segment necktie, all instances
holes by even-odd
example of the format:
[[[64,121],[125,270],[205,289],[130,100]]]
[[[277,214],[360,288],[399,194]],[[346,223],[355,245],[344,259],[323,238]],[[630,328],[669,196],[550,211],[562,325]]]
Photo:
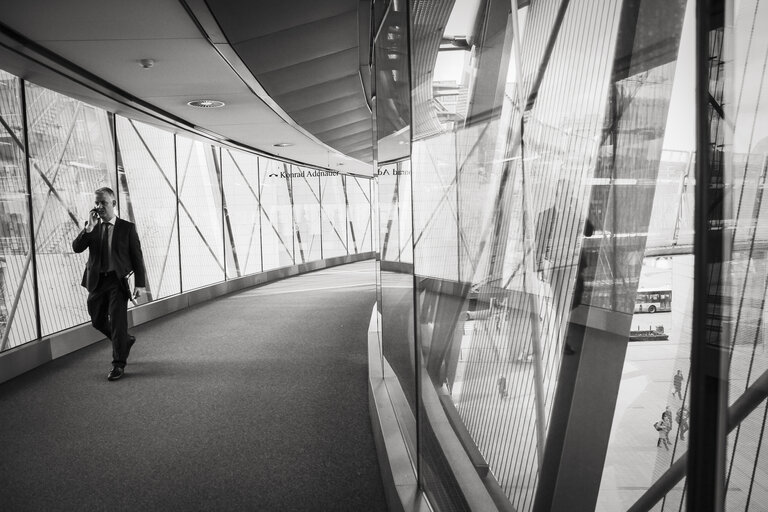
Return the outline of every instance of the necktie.
[[[100,249],[100,271],[105,272],[109,271],[109,230],[112,224],[108,223],[103,223],[101,242]]]

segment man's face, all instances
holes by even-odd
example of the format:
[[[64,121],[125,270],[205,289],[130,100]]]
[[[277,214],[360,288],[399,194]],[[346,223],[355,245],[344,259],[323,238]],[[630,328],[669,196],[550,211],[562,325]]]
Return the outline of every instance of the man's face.
[[[114,215],[114,208],[117,202],[110,196],[111,195],[101,192],[95,194],[95,207],[98,208],[99,213],[99,217],[103,220],[110,220]]]

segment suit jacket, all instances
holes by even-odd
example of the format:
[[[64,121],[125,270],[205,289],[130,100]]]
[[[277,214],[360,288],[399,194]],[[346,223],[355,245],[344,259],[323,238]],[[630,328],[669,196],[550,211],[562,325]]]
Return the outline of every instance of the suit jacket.
[[[128,288],[125,279],[130,272],[134,271],[135,287],[146,287],[146,274],[142,251],[135,225],[118,217],[113,228],[111,253],[112,265],[124,287]],[[89,248],[89,256],[81,283],[89,292],[94,291],[99,281],[100,255],[100,237],[103,227],[99,226],[89,233],[84,228],[72,243],[73,252],[80,253]]]

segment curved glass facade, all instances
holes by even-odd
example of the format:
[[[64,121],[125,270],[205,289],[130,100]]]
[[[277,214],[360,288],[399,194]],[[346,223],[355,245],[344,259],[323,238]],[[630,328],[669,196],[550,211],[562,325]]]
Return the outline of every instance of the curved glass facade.
[[[469,510],[474,506],[466,491],[467,481],[482,484],[501,510],[762,510],[768,500],[768,469],[765,443],[767,362],[763,330],[766,285],[762,195],[767,167],[763,109],[766,39],[757,28],[768,13],[766,1],[732,2],[552,0],[466,2],[410,0],[389,2],[375,40],[380,334],[383,367],[397,377],[385,381],[421,489],[436,510]],[[443,431],[447,424],[475,472],[459,476]]]
[[[93,204],[93,190],[106,185],[117,192],[118,215],[136,224],[146,262],[148,300],[155,300],[218,282],[284,266],[330,257],[371,251],[371,180],[298,166],[178,134],[107,112],[0,71],[0,338],[3,351],[89,321],[85,306],[87,292],[79,285],[88,253],[73,254],[71,244]],[[327,245],[322,235],[328,233]]]

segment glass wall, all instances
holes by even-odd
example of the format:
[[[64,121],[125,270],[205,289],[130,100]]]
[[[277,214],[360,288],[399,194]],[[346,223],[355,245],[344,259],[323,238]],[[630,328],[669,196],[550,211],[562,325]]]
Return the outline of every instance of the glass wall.
[[[371,216],[371,197],[372,193],[371,186],[371,180],[350,176],[345,176],[345,189],[347,194],[348,214],[348,249],[350,253],[367,252],[373,250],[372,237],[374,227]]]
[[[1,350],[35,339],[37,335],[36,317],[35,266],[29,205],[29,186],[25,158],[25,147],[24,116],[22,101],[22,81],[0,70],[0,158],[2,162],[2,180],[0,184],[0,218],[4,219],[0,226],[0,273],[0,316]]]
[[[259,169],[261,208],[262,244],[263,264],[264,270],[294,264],[294,229],[293,208],[291,202],[290,186],[292,170],[289,164],[259,157]]]
[[[768,259],[765,242],[768,231],[768,216],[763,198],[768,172],[768,88],[766,67],[768,41],[759,28],[768,20],[768,1],[736,1],[714,2],[720,10],[712,13],[698,33],[707,40],[707,97],[714,99],[707,104],[709,127],[707,171],[702,179],[708,186],[707,242],[712,249],[705,266],[696,277],[706,276],[708,286],[718,286],[720,294],[707,293],[694,313],[717,310],[719,322],[695,326],[694,333],[698,351],[691,353],[694,361],[718,364],[722,400],[719,409],[712,412],[711,403],[697,398],[701,384],[696,381],[710,376],[691,372],[693,391],[691,413],[694,422],[699,414],[713,429],[701,435],[691,431],[691,443],[723,443],[725,465],[718,474],[718,489],[724,491],[727,510],[758,510],[768,503],[768,442],[765,435],[768,415],[768,355],[763,321],[767,319]],[[697,475],[697,484],[702,487],[704,475]],[[717,361],[711,355],[713,347],[717,349]],[[704,464],[707,460],[700,457],[693,462]]]
[[[258,157],[252,154],[237,151],[227,148],[222,148],[222,181],[225,221],[226,272],[228,279],[262,271],[261,238],[262,225],[260,215]]]
[[[84,269],[84,261],[81,254],[74,254],[70,244],[81,230],[84,221],[93,205],[93,191],[103,186],[117,190],[113,123],[107,112],[25,81],[30,189],[32,201],[36,267],[40,312],[41,334],[44,336],[90,320],[84,305],[84,296],[80,285]]]
[[[324,257],[332,257],[347,254],[347,225],[347,214],[345,184],[341,175],[329,173],[321,173],[325,175],[319,176],[320,184],[322,211],[322,233],[324,245]]]
[[[136,224],[140,237],[147,273],[147,292],[149,300],[181,292],[180,255],[178,240],[178,218],[174,135],[166,131],[122,117],[116,117],[119,193],[122,217]]]
[[[143,303],[232,278],[293,264],[295,250],[298,264],[334,255],[370,253],[372,233],[370,179],[350,178],[356,188],[345,196],[344,177],[335,172],[301,167],[195,139],[107,112],[0,71],[0,314],[0,352],[89,321],[85,306],[87,291],[80,285],[88,253],[75,254],[71,246],[93,205],[93,191],[106,185],[116,192],[118,216],[136,224],[147,269],[147,295],[139,300]],[[347,244],[347,210],[351,211],[349,223],[359,231],[357,244]],[[325,191],[329,204],[322,203],[322,180],[328,179]],[[324,247],[324,229],[335,237]]]
[[[297,263],[321,259],[322,229],[320,202],[320,181],[318,177],[313,175],[313,170],[294,166],[294,178],[290,181],[291,187],[291,201],[295,223],[294,236],[294,246],[296,249]]]
[[[464,510],[472,507],[438,436],[448,424],[476,471],[465,477],[478,479],[500,509],[529,510],[762,510],[768,498],[768,461],[764,444],[767,366],[763,329],[768,285],[761,196],[768,170],[768,125],[764,114],[768,41],[759,29],[768,18],[768,1],[624,1],[436,2],[390,2],[375,43],[379,276],[378,289],[383,365],[398,378],[386,381],[421,488],[435,510]]]
[[[397,416],[397,421],[415,472],[418,463],[418,419],[419,410],[417,373],[418,353],[415,349],[413,285],[411,250],[412,228],[410,217],[410,176],[405,171],[409,169],[410,133],[409,83],[407,41],[407,11],[404,4],[393,2],[385,15],[375,43],[374,54],[377,97],[375,105],[377,170],[376,180],[378,211],[378,223],[376,227],[378,243],[378,307],[383,376]]]
[[[179,234],[181,247],[182,289],[188,290],[223,280],[225,268],[224,259],[222,192],[220,188],[220,152],[218,147],[188,138],[176,136],[176,150],[178,181],[178,203],[180,223]]]

